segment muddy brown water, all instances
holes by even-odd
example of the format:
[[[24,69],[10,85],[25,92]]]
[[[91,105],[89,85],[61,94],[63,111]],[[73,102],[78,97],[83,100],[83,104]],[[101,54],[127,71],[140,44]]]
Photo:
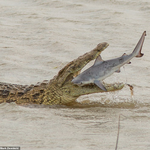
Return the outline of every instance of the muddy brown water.
[[[103,59],[105,60],[121,56],[125,51],[128,55],[133,49],[140,37],[143,31],[147,30],[147,36],[144,43],[143,50],[144,56],[141,58],[134,58],[131,64],[121,68],[121,73],[116,73],[104,81],[109,83],[120,82],[131,84],[134,88],[133,90],[134,94],[132,97],[129,87],[125,86],[122,90],[118,92],[88,95],[79,98],[78,101],[82,103],[96,103],[93,105],[84,105],[76,108],[61,106],[63,107],[36,107],[38,106],[25,107],[19,106],[13,103],[7,104],[0,104],[0,146],[20,146],[22,150],[52,150],[114,150],[118,131],[118,118],[120,114],[120,132],[118,146],[118,150],[150,150],[150,54],[150,0],[134,0],[130,1],[122,0],[65,0],[61,1],[55,0],[0,0],[0,82],[4,82],[22,84],[35,84],[40,81],[47,79],[51,79],[62,67],[72,60],[85,53],[91,50],[99,43],[107,41],[110,45],[102,54]],[[91,61],[85,68],[93,64]]]

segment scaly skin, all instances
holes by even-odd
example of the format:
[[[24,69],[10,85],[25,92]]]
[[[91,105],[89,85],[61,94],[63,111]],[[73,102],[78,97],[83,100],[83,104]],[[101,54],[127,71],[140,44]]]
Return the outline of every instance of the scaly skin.
[[[46,80],[41,83],[37,83],[37,85],[31,85],[29,86],[25,85],[21,85],[2,83],[0,81],[0,103],[7,102],[17,102],[15,103],[22,105],[29,104],[33,104],[54,105],[67,105],[73,103],[79,96],[93,93],[104,92],[104,91],[99,88],[94,84],[85,85],[81,87],[76,85],[72,83],[71,82],[74,76],[76,76],[86,64],[97,57],[108,45],[106,42],[97,45],[97,47],[91,51],[81,56],[67,64],[64,68],[59,71],[57,76],[55,76],[52,80],[48,81],[46,81]],[[107,90],[107,92],[112,91],[120,90],[124,87],[124,83],[108,84],[104,84]]]

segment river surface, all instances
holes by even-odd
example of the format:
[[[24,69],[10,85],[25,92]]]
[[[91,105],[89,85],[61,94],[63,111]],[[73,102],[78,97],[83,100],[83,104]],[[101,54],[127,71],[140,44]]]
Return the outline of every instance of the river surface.
[[[69,62],[81,55],[95,48],[98,43],[104,42],[108,42],[109,46],[102,54],[102,58],[105,60],[118,57],[125,53],[131,53],[145,29],[147,33],[143,47],[144,56],[141,58],[135,58],[131,60],[131,64],[121,68],[121,73],[116,73],[104,81],[109,83],[118,82],[122,82],[130,84],[134,87],[132,96],[129,87],[125,86],[121,91],[111,93],[95,94],[80,97],[77,101],[82,102],[86,101],[99,103],[102,105],[78,108],[64,107],[43,108],[18,106],[14,103],[6,103],[0,104],[0,146],[20,146],[22,150],[115,150],[118,128],[118,119],[120,114],[120,128],[118,146],[118,150],[150,150],[150,54],[150,0],[68,0],[59,1],[57,0],[0,0],[0,82],[4,82],[20,84],[35,84],[46,79],[51,79],[64,66]],[[93,64],[91,61],[86,68]]]

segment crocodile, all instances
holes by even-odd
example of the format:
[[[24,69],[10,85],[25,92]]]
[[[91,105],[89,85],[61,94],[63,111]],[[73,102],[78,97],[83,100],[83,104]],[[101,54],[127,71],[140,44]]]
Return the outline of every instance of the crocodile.
[[[94,84],[91,84],[85,85],[81,87],[76,85],[71,82],[74,77],[78,75],[82,68],[88,63],[93,60],[97,58],[104,49],[108,47],[109,44],[105,42],[101,43],[99,43],[94,49],[87,53],[70,62],[63,68],[59,71],[57,75],[52,78],[54,79],[49,80],[45,80],[34,85],[33,84],[29,85],[22,85],[7,83],[0,82],[0,103],[8,103],[15,102],[16,104],[23,105],[31,104],[46,105],[66,105],[73,104],[79,96],[84,95],[95,93],[104,92],[106,92],[101,89]],[[124,87],[124,83],[120,83],[108,84],[104,83],[105,88],[106,86],[107,92],[119,90],[120,90]]]

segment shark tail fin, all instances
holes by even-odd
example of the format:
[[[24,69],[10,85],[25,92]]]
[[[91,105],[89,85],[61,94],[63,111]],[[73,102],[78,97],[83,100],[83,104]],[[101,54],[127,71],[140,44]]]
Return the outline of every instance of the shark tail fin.
[[[136,57],[142,57],[144,54],[140,52]],[[140,51],[141,51],[141,50],[140,49]]]
[[[141,57],[145,54],[141,53],[141,52],[144,41],[146,35],[146,31],[144,31],[142,35],[135,48],[133,52],[133,55],[135,55],[135,57]]]

